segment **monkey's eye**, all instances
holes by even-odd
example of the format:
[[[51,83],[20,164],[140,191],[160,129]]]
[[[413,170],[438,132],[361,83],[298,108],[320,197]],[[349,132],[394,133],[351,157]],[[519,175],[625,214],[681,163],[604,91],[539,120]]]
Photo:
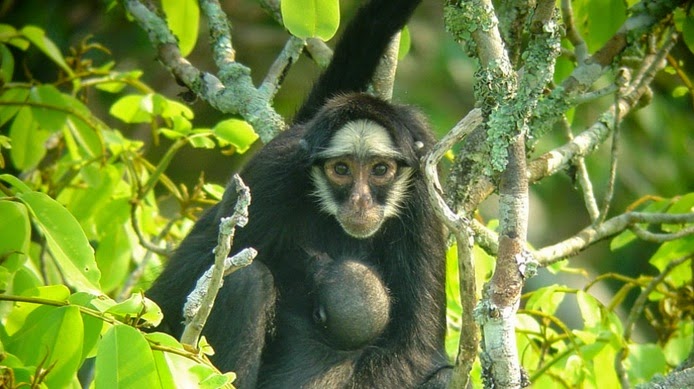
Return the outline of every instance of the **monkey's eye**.
[[[343,163],[337,163],[333,166],[333,170],[337,175],[344,176],[348,175],[350,172],[349,166],[347,164]]]
[[[374,165],[372,169],[372,174],[376,176],[383,176],[387,173],[389,168],[386,164],[382,163],[377,163],[379,164]]]

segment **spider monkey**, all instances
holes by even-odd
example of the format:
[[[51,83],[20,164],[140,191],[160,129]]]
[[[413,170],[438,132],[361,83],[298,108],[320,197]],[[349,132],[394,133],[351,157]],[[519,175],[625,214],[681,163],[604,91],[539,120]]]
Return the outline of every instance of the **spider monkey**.
[[[253,196],[247,227],[237,230],[232,253],[251,246],[259,252],[253,264],[227,276],[203,332],[216,352],[211,361],[223,371],[235,371],[237,388],[445,388],[452,370],[444,349],[445,327],[445,245],[443,229],[429,204],[419,162],[436,140],[421,115],[412,108],[390,103],[364,93],[393,35],[403,28],[421,0],[370,0],[360,8],[336,46],[331,63],[319,78],[289,128],[263,147],[240,172]],[[235,188],[228,188],[221,202],[205,211],[146,294],[162,308],[166,318],[160,329],[180,337],[182,330],[182,307],[195,282],[212,263],[220,217],[231,215],[236,201]]]

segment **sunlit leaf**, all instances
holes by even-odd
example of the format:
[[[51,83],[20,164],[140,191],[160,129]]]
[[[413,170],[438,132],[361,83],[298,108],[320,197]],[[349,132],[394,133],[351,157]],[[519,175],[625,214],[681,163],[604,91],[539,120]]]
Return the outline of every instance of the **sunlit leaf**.
[[[41,85],[30,89],[29,101],[35,104],[30,107],[34,119],[39,125],[43,129],[53,132],[59,131],[65,126],[69,108],[61,92],[51,85]]]
[[[162,388],[157,372],[152,352],[142,333],[134,328],[126,325],[115,325],[105,333],[98,347],[95,364],[95,373],[94,384],[96,388],[148,388],[153,389]]]
[[[0,85],[3,85],[11,81],[13,77],[15,64],[14,63],[14,58],[12,54],[5,44],[0,44]]]
[[[74,217],[60,204],[45,194],[38,192],[29,192],[16,195],[30,210],[34,220],[39,227],[46,240],[49,250],[63,274],[67,283],[79,291],[91,291],[99,294],[99,284],[100,272],[96,265],[93,250],[88,241],[84,232]]]
[[[291,34],[302,39],[314,37],[326,41],[333,37],[336,32],[339,25],[340,14],[338,0],[281,0],[281,11],[285,27],[288,29]]]
[[[198,34],[199,18],[199,9],[197,0],[162,0],[162,7],[166,15],[167,23],[173,34],[177,37],[181,53],[184,57],[191,53],[196,43]]]
[[[51,367],[46,376],[45,381],[46,385],[51,388],[60,388],[67,387],[72,380],[82,362],[84,329],[81,315],[78,308],[73,306],[66,306],[43,311],[34,311],[32,316],[18,332],[12,336],[5,346],[7,350],[17,356],[28,365],[37,366],[42,363],[44,367]]]
[[[50,138],[50,132],[40,128],[38,122],[36,122],[29,108],[24,107],[19,110],[10,127],[9,133],[12,144],[12,149],[10,149],[10,155],[13,165],[20,170],[27,170],[37,165],[43,158],[46,154],[45,142]]]
[[[28,255],[31,236],[29,217],[26,207],[22,204],[12,201],[0,201],[0,235],[0,264],[11,272],[16,271],[20,265],[24,262]]]
[[[73,76],[73,71],[67,64],[62,54],[53,41],[46,37],[44,30],[35,26],[26,26],[21,29],[21,33],[55,63],[65,71],[68,75]]]
[[[219,122],[213,129],[213,131],[218,138],[233,145],[238,153],[243,153],[258,139],[258,135],[254,131],[251,125],[242,120],[236,119],[229,119]]]

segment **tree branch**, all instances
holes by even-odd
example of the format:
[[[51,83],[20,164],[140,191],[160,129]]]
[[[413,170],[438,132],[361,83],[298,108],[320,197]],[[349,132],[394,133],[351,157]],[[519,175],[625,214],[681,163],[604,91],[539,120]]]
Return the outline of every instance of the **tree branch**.
[[[257,253],[254,248],[247,248],[230,258],[227,257],[231,249],[236,226],[244,227],[248,220],[248,207],[251,200],[249,188],[244,185],[239,175],[234,175],[233,180],[237,195],[237,202],[232,216],[221,219],[217,246],[214,249],[215,261],[211,268],[203,274],[198,281],[195,288],[189,295],[183,309],[183,314],[186,324],[181,339],[181,343],[187,344],[196,348],[200,335],[214,304],[217,294],[223,283],[223,277],[242,267],[249,265]]]
[[[694,213],[674,214],[629,212],[610,219],[600,224],[587,227],[574,236],[554,245],[537,250],[534,255],[541,266],[547,266],[566,258],[575,255],[596,242],[617,234],[639,223],[656,224],[673,224],[694,223]],[[689,235],[694,234],[694,227],[688,227],[677,233],[671,234],[658,234],[659,241],[678,239],[685,235]]]

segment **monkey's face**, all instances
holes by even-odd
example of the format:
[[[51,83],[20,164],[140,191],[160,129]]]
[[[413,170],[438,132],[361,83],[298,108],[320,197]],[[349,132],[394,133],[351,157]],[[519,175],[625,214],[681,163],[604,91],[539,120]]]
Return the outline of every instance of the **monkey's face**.
[[[359,121],[350,123],[336,133],[329,146],[321,155],[330,156],[322,160],[314,167],[311,174],[316,188],[314,194],[318,197],[322,210],[334,216],[347,234],[356,238],[367,238],[375,234],[387,218],[397,215],[405,195],[412,169],[399,164],[397,159],[399,155],[385,129],[371,122],[365,121]]]

